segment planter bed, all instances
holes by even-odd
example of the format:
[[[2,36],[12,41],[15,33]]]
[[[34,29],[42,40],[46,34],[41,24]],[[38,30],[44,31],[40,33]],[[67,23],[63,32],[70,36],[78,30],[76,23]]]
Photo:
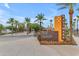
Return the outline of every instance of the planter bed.
[[[75,39],[73,39],[69,41],[66,41],[70,39],[68,38],[67,38],[61,43],[58,42],[58,38],[56,32],[57,33],[58,32],[51,31],[53,32],[42,31],[44,32],[39,32],[41,33],[37,35],[38,41],[39,41],[41,45],[77,45],[75,41],[73,40]],[[54,35],[55,33],[56,35]]]

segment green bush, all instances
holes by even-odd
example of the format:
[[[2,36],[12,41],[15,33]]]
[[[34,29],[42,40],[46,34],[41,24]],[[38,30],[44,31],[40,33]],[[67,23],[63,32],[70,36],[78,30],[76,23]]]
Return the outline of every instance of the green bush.
[[[40,30],[40,25],[36,23],[32,23],[30,26],[32,30],[34,30],[36,32]]]
[[[0,33],[1,33],[3,29],[4,31],[4,27],[1,23],[0,26]]]

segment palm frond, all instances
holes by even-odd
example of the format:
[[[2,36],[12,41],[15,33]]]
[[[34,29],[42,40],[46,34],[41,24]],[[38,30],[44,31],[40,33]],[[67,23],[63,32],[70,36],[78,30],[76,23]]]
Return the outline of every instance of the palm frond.
[[[46,20],[48,19],[44,19],[42,20]]]
[[[55,5],[62,6],[68,6],[70,4],[68,3],[58,3]]]
[[[68,7],[70,7],[70,5],[75,6],[77,4],[75,3],[57,3],[59,4],[55,4],[61,7],[57,10],[66,9]]]
[[[78,20],[79,18],[79,16],[77,15]]]
[[[64,6],[59,8],[57,9],[59,10],[66,9],[68,7]]]
[[[75,9],[79,12],[79,8]]]
[[[38,19],[34,21],[35,22],[39,21],[38,20]]]
[[[7,23],[10,23],[8,20]]]
[[[30,23],[30,18],[26,17],[25,16],[25,21],[26,23]]]

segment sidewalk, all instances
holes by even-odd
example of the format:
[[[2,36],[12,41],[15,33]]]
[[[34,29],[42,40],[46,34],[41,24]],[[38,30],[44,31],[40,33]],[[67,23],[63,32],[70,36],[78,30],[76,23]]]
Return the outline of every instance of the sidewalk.
[[[73,37],[78,45],[79,45],[79,37],[77,36],[78,37],[74,36]]]

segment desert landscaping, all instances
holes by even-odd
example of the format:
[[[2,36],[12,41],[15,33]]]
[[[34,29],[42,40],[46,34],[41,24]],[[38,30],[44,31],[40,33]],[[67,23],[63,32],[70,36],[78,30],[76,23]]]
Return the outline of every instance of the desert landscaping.
[[[21,4],[23,3],[14,3],[16,4],[12,3],[11,4],[7,3],[9,4],[0,4],[0,56],[79,56],[79,13],[78,15],[79,9],[79,5],[77,2],[76,4],[72,3],[32,3],[32,4],[30,3],[26,4],[28,3]]]

